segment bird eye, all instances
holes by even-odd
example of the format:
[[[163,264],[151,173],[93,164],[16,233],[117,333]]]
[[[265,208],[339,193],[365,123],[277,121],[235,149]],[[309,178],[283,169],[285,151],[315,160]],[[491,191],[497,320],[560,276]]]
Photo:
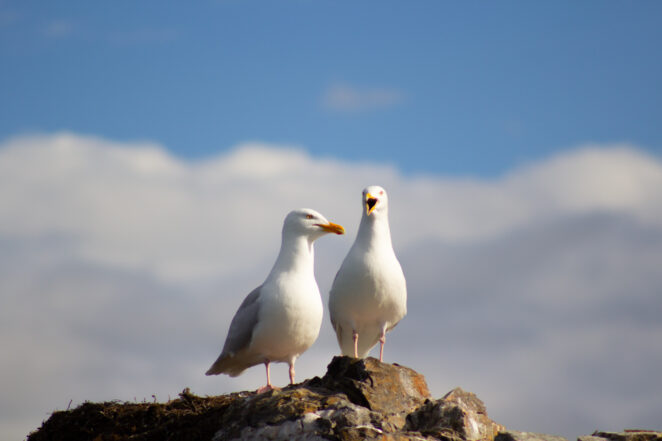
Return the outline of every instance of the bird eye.
[[[380,193],[378,194],[383,195],[384,193],[384,191],[380,191]]]
[[[313,219],[314,216],[311,214],[307,214],[306,217],[306,219]]]

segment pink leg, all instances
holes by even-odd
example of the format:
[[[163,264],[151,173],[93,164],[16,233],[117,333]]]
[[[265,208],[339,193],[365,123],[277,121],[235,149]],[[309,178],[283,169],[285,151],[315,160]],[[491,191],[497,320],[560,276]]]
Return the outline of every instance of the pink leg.
[[[271,383],[270,378],[270,360],[266,360],[264,364],[265,364],[266,370],[267,384],[264,386],[259,388],[257,391],[258,394],[271,390],[275,389],[274,388]]]
[[[382,333],[379,340],[380,342],[380,362],[383,362],[383,351],[385,342],[386,326],[383,326],[382,331]]]
[[[357,358],[358,358],[358,332],[354,331],[353,330],[353,335],[354,353],[354,357]]]
[[[294,362],[292,362],[289,367],[289,372],[290,384],[294,384],[295,382],[295,373]]]

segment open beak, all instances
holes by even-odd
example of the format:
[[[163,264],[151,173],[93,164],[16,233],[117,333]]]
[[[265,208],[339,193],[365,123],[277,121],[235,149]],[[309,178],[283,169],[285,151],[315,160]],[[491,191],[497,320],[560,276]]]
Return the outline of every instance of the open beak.
[[[375,208],[377,203],[378,199],[374,197],[369,193],[367,193],[366,196],[366,212],[368,216],[370,215]]]
[[[327,224],[315,224],[327,232],[336,234],[341,235],[345,233],[345,229],[340,225],[330,222]]]

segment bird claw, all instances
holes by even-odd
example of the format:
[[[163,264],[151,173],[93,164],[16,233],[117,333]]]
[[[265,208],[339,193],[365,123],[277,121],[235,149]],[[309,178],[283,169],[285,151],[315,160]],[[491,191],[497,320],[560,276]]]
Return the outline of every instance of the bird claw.
[[[268,384],[257,389],[255,393],[259,394],[273,390],[277,390],[281,389],[272,385]]]

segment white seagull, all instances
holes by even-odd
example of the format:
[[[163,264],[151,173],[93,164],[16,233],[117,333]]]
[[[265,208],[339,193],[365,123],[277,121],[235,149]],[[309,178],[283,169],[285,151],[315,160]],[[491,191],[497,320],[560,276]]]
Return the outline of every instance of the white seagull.
[[[356,240],[345,258],[336,276],[330,291],[329,302],[330,317],[343,355],[365,358],[372,347],[380,341],[380,361],[383,361],[383,351],[386,332],[390,331],[406,314],[406,282],[403,272],[394,252],[392,245],[388,220],[388,198],[385,190],[378,186],[368,186],[362,193],[362,216]]]
[[[232,320],[221,354],[205,375],[227,374],[233,377],[240,375],[245,369],[264,362],[266,369],[267,385],[258,389],[258,393],[273,389],[270,379],[270,362],[288,362],[290,382],[294,383],[295,370],[294,366],[296,358],[309,348],[318,337],[323,315],[323,308],[319,289],[314,276],[314,254],[313,241],[327,233],[345,234],[343,227],[330,222],[319,213],[310,209],[299,209],[291,212],[286,216],[283,227],[281,248],[273,268],[262,285],[253,290],[244,300]]]

